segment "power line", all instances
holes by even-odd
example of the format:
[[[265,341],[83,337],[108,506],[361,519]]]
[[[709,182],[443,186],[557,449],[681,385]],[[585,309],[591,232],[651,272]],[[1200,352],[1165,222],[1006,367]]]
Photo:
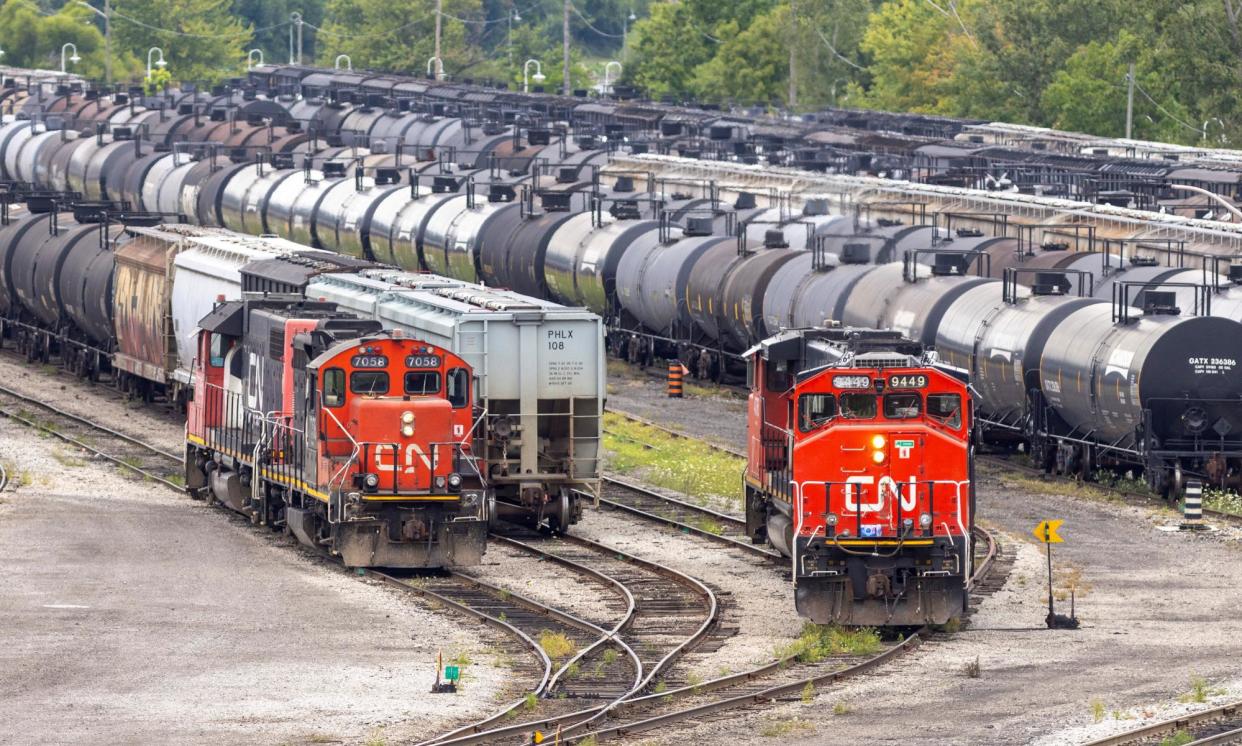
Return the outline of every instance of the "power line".
[[[232,39],[237,38],[248,32],[244,29],[235,33],[223,34],[199,34],[154,26],[112,10],[108,15],[112,18],[118,18],[152,31],[184,37],[206,39]],[[249,30],[250,34],[279,28],[289,24],[289,20],[281,23]],[[60,12],[45,11],[40,8],[39,13],[46,17],[60,16]],[[102,16],[103,12],[90,6]]]
[[[841,54],[833,45],[823,33],[820,29],[816,28],[815,31],[832,54],[841,61],[850,66],[860,71],[864,71],[864,68]]]
[[[619,34],[612,34],[601,30],[595,27],[579,10],[573,3],[571,0],[570,7],[580,20],[591,30],[597,34],[605,37],[621,39],[625,35]]]
[[[1160,111],[1173,120],[1190,130],[1204,136],[1204,132],[1201,128],[1191,125],[1170,112],[1152,98],[1144,88],[1140,85],[1136,77],[1133,81],[1134,87],[1151,103]]]

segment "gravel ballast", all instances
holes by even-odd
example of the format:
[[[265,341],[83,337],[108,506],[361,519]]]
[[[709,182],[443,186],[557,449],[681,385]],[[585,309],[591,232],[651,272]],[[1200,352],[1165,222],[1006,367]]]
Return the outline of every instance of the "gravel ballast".
[[[980,470],[978,516],[1017,552],[1006,587],[983,600],[967,631],[939,636],[875,674],[820,690],[812,703],[789,703],[734,713],[638,742],[647,743],[728,742],[740,744],[786,743],[955,744],[1077,744],[1242,695],[1238,679],[1242,667],[1242,541],[1233,527],[1202,535],[1167,530],[1177,517],[1165,509],[1105,500],[1095,491],[1064,483],[1044,483],[988,468]],[[634,411],[645,390],[646,402],[639,413],[666,426],[691,433],[713,430],[733,448],[743,444],[717,424],[734,415],[714,398],[688,398],[691,408],[663,407],[662,390],[654,383],[640,388],[629,377],[613,380],[614,388],[625,386],[625,408]],[[1078,631],[1048,631],[1044,624],[1047,600],[1045,554],[1030,532],[1040,520],[1062,518],[1064,543],[1053,549],[1060,587],[1078,583],[1077,612],[1084,626]],[[791,598],[786,593],[769,597],[769,613],[774,620],[793,615]],[[969,675],[977,658],[978,678]],[[1057,611],[1068,612],[1068,602],[1061,602]]]
[[[0,458],[14,480],[0,496],[0,728],[0,743],[193,743],[366,742],[374,740],[416,739],[490,712],[515,693],[507,690],[511,673],[490,636],[475,622],[430,609],[376,582],[353,577],[288,545],[285,540],[160,486],[121,475],[65,445],[0,418]],[[469,661],[461,694],[430,695],[437,655]]]

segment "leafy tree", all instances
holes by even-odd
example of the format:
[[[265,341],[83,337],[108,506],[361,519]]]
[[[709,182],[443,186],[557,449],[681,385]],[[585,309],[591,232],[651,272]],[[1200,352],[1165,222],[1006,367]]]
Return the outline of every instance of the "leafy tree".
[[[625,71],[626,81],[646,91],[649,96],[657,99],[667,95],[680,95],[691,91],[691,83],[695,68],[713,58],[715,44],[697,29],[690,5],[682,3],[661,3],[652,7],[650,16],[634,25],[630,34],[630,65]]]
[[[324,14],[324,0],[233,0],[232,12],[254,29],[253,47],[263,50],[265,62],[286,62],[289,58],[289,19],[292,12],[300,12],[307,25],[303,26],[303,57],[308,61],[316,59],[316,29],[312,26],[322,26]]]
[[[728,31],[713,58],[697,67],[693,83],[695,90],[703,97],[715,100],[735,100],[742,104],[785,102],[788,91],[790,14],[789,7],[785,5],[774,8],[756,19],[743,30],[738,30],[733,20],[722,23],[719,27]]]
[[[434,54],[435,0],[328,0],[325,13],[328,19],[318,37],[319,63],[330,65],[338,54],[349,54],[354,66],[421,74],[426,73],[429,60]],[[456,76],[487,60],[484,51],[477,43],[478,33],[457,18],[482,19],[480,0],[443,0],[441,48],[445,73]]]
[[[37,5],[30,0],[9,0],[0,7],[0,45],[5,50],[4,63],[18,67],[59,69],[62,47],[66,43],[74,43],[81,60],[78,64],[67,63],[68,71],[92,78],[104,78],[104,40],[101,32],[90,23],[91,10],[74,5],[68,5],[55,14],[45,16],[40,13]],[[131,55],[114,56],[114,70],[120,78],[136,68],[136,59]]]
[[[505,72],[496,76],[507,81],[514,90],[520,90],[523,83],[523,69],[526,61],[532,59],[539,60],[546,80],[541,83],[529,82],[532,89],[538,84],[548,91],[561,91],[563,81],[563,51],[561,39],[552,40],[537,27],[514,28],[513,37],[513,67],[504,66]],[[571,45],[571,88],[587,88],[591,81],[590,72],[582,60],[580,51]],[[533,75],[536,69],[533,64],[529,72]]]
[[[1123,82],[1129,61],[1143,59],[1141,40],[1130,32],[1122,31],[1115,40],[1090,42],[1077,50],[1044,90],[1041,103],[1050,124],[1055,127],[1107,136],[1124,136],[1126,90]],[[1141,63],[1136,68],[1136,82],[1151,98],[1135,93],[1133,137],[1170,141],[1193,141],[1198,138],[1195,129],[1186,121],[1195,115],[1168,93],[1166,83]]]
[[[956,55],[962,47],[954,41],[958,34],[950,24],[951,19],[923,0],[889,0],[871,17],[860,47],[872,59],[868,70],[871,81],[862,103],[881,109],[931,112],[947,112],[953,108],[949,98]]]
[[[143,62],[145,76],[145,60],[151,47],[160,47],[168,64],[167,69],[175,80],[186,82],[198,81],[212,83],[244,71],[245,49],[249,48],[252,38],[251,28],[231,13],[228,0],[113,0],[114,48],[128,51]]]

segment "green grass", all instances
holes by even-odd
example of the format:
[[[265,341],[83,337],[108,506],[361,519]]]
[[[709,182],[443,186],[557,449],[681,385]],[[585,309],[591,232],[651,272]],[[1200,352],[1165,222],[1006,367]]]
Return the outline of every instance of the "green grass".
[[[1094,722],[1098,723],[1104,720],[1106,713],[1106,709],[1104,703],[1098,699],[1091,702],[1092,713]]]
[[[799,731],[814,730],[814,725],[809,721],[796,718],[790,719],[770,722],[761,728],[760,735],[764,737],[777,737],[789,735]]]
[[[525,696],[523,705],[526,710],[534,710],[538,705],[538,697],[532,692]]]
[[[51,454],[55,460],[63,466],[72,468],[84,466],[87,462],[73,453],[71,453],[60,447],[57,447],[53,449]]]
[[[618,659],[619,654],[615,648],[609,648],[604,651],[603,658],[604,665],[612,666]]]
[[[539,643],[550,658],[559,659],[570,657],[576,652],[576,645],[563,633],[558,633],[543,629],[540,634]]]
[[[832,625],[819,625],[807,622],[797,639],[777,649],[774,654],[780,659],[792,658],[803,663],[814,663],[825,659],[833,655],[869,655],[878,652],[882,646],[878,632],[871,628],[848,629]]]
[[[1191,743],[1195,740],[1194,736],[1185,730],[1180,730],[1160,741],[1160,746],[1184,746]]]
[[[605,434],[603,439],[606,452],[606,465],[614,472],[639,476],[646,482],[696,498],[714,496],[728,499],[741,506],[742,476],[745,464],[743,459],[711,447],[702,441],[674,436],[659,429],[630,420],[614,413],[604,413]]]
[[[1242,496],[1232,491],[1209,488],[1204,490],[1203,501],[1204,507],[1221,512],[1242,515]]]

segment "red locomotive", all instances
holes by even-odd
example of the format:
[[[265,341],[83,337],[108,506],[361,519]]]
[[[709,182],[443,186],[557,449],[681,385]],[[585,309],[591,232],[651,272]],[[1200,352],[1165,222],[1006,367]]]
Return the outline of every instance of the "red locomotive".
[[[810,329],[782,332],[748,351],[750,379],[746,515],[748,532],[756,543],[766,542],[791,559],[797,611],[814,622],[877,626],[912,626],[943,623],[963,613],[967,599],[974,506],[970,395],[964,372],[935,363],[934,356],[895,332],[851,329]]]
[[[192,495],[213,498],[261,523],[285,527],[306,545],[326,548],[349,565],[415,568],[476,565],[484,553],[490,504],[476,459],[471,369],[459,356],[427,343],[381,330],[378,322],[360,319],[329,303],[257,298],[221,303],[200,322],[193,373],[194,390],[187,414],[186,486]]]

